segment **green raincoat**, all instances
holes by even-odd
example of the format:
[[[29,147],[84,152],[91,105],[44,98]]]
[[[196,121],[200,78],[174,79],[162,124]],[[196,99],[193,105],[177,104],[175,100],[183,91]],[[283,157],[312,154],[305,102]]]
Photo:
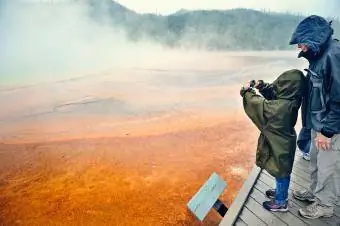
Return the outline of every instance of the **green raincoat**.
[[[271,84],[263,84],[259,90],[262,96],[256,94],[254,90],[250,89],[240,91],[243,98],[244,109],[247,115],[261,132],[258,142],[256,157],[256,163],[259,167],[268,171],[273,176],[277,178],[286,177],[290,175],[292,170],[296,147],[296,133],[294,128],[296,124],[298,115],[298,111],[301,105],[303,93],[306,86],[306,80],[302,72],[298,70],[291,70],[283,73]]]

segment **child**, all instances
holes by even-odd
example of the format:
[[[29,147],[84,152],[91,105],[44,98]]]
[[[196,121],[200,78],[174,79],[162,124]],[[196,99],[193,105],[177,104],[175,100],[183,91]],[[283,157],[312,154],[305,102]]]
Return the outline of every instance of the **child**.
[[[297,121],[298,111],[301,105],[302,99],[306,84],[305,78],[302,72],[298,70],[292,70],[282,73],[271,85],[259,80],[254,87],[258,89],[262,96],[256,94],[249,84],[241,88],[241,92],[245,112],[261,132],[258,142],[256,157],[256,163],[259,167],[268,171],[276,180],[276,189],[266,190],[266,196],[272,199],[263,203],[263,207],[270,211],[277,211],[284,212],[288,211],[288,191],[290,180],[290,176],[293,165],[296,147],[296,133],[294,127]]]

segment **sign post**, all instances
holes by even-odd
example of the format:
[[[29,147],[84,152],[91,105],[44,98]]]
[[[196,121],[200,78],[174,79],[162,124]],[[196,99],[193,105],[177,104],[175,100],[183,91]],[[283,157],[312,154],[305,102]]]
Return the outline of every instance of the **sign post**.
[[[199,190],[192,198],[188,203],[187,206],[192,213],[202,222],[206,216],[212,207],[223,217],[226,213],[228,209],[218,198],[222,193],[227,186],[225,182],[221,179],[217,173],[213,173],[209,178]]]

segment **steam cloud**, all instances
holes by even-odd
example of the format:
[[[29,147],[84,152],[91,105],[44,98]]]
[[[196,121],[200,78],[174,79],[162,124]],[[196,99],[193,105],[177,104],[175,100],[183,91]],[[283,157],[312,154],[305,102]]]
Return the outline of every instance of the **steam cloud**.
[[[96,23],[88,14],[89,6],[82,1],[62,1],[57,4],[43,3],[37,4],[31,1],[0,1],[0,81],[7,81],[15,79],[23,79],[34,76],[43,77],[54,77],[53,80],[58,80],[57,76],[64,74],[72,74],[95,73],[115,67],[131,66],[136,65],[141,57],[140,55],[149,52],[161,51],[161,47],[146,42],[138,45],[127,41],[124,31],[106,23]]]

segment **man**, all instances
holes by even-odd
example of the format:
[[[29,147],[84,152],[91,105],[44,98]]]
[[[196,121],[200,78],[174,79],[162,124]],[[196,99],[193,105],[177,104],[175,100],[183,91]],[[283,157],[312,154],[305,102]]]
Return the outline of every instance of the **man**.
[[[292,36],[290,44],[297,44],[301,51],[298,57],[305,57],[309,62],[309,67],[307,77],[310,81],[309,86],[309,91],[305,97],[303,116],[306,119],[307,127],[312,128],[312,139],[310,153],[311,180],[312,182],[308,190],[302,191],[294,191],[293,195],[296,199],[315,202],[299,210],[300,214],[304,217],[312,219],[323,217],[331,217],[334,213],[334,207],[336,204],[339,193],[340,179],[339,181],[340,171],[340,45],[339,41],[332,39],[333,30],[330,23],[321,17],[313,15],[300,22]]]

